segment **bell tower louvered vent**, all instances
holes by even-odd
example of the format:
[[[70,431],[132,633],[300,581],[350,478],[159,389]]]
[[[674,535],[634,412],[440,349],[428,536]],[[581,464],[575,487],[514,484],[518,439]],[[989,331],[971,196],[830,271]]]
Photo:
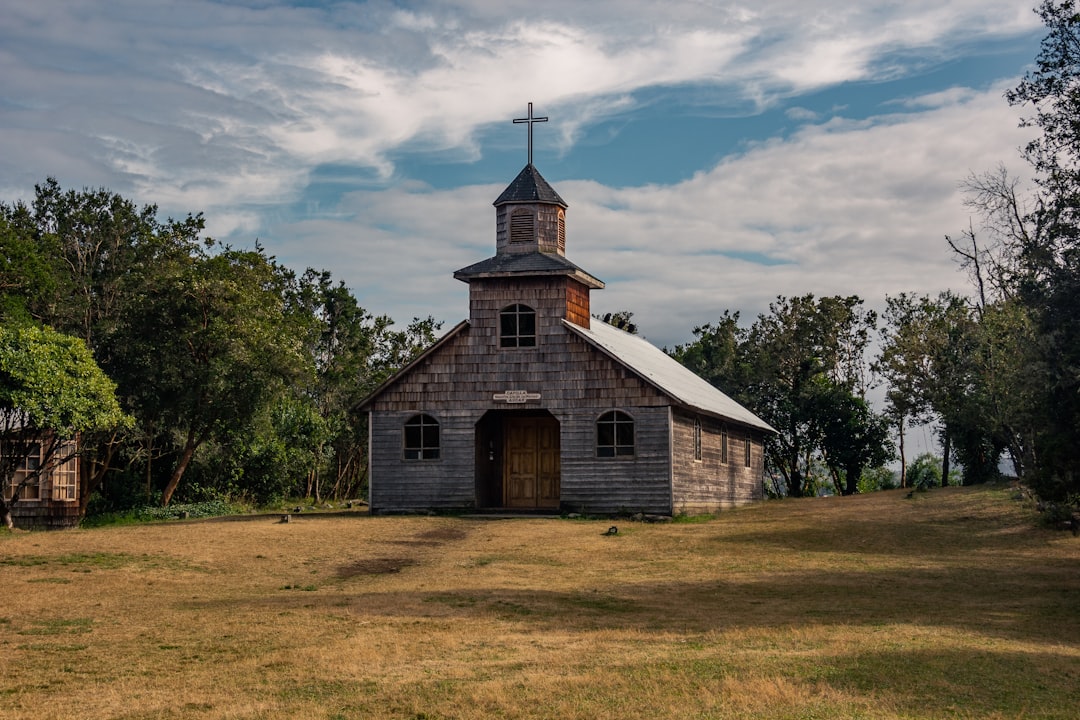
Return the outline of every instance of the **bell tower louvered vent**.
[[[510,233],[510,243],[530,243],[535,242],[536,238],[534,215],[526,209],[517,209],[511,214]]]

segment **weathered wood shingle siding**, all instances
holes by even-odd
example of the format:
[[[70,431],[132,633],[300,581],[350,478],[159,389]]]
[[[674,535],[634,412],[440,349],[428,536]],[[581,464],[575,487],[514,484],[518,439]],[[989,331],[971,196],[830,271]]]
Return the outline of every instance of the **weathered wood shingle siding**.
[[[674,448],[673,459],[673,503],[675,512],[689,514],[710,512],[762,499],[763,456],[761,432],[740,425],[727,423],[708,416],[700,416],[677,409],[673,414],[672,436]],[[701,460],[695,460],[694,447],[695,420],[701,423]],[[722,456],[722,438],[725,430],[728,438],[728,454],[726,464]],[[748,440],[751,444],[751,460],[749,468],[745,462],[745,444]]]
[[[566,508],[609,513],[624,509],[663,513],[672,512],[668,414],[669,399],[559,324],[541,320],[551,310],[538,308],[538,347],[500,349],[493,327],[499,310],[509,304],[501,299],[484,303],[477,319],[489,328],[469,326],[385,390],[371,403],[371,506],[375,511],[442,507],[471,507],[475,501],[475,425],[488,410],[545,409],[559,420],[562,460],[561,499]],[[634,458],[596,458],[596,420],[603,412],[618,408],[635,418],[636,450]],[[439,420],[442,440],[440,460],[416,461],[402,459],[402,425],[416,413],[426,413]],[[541,400],[513,406],[493,399],[493,395],[508,390],[522,390],[541,394]],[[519,289],[513,298],[542,307],[553,293],[522,294]]]

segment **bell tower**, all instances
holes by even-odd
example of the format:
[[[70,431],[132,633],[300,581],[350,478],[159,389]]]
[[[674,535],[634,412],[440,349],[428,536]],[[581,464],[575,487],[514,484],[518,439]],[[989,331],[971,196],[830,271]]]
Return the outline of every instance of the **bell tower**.
[[[589,290],[603,288],[605,284],[566,258],[566,203],[542,176],[532,163],[532,123],[548,121],[546,117],[534,118],[530,102],[528,118],[515,119],[514,123],[528,123],[529,151],[527,164],[494,202],[496,213],[496,256],[456,271],[453,277],[470,284],[470,320],[477,328],[493,326],[498,312],[507,307],[523,307],[535,312],[540,327],[555,328],[557,320],[564,319],[587,328],[590,324]]]

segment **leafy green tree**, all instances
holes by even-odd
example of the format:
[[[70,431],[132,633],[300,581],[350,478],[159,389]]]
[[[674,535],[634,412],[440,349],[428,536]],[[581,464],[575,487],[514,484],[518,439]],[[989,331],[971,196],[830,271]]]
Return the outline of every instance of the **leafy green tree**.
[[[747,334],[744,361],[749,377],[744,393],[752,399],[749,406],[779,432],[766,440],[766,467],[782,476],[788,494],[797,498],[814,490],[803,485],[820,450],[823,437],[822,393],[839,389],[859,396],[865,389],[864,355],[870,333],[876,324],[876,313],[862,309],[863,301],[856,296],[815,298],[812,294],[789,299],[781,297],[770,306],[768,314],[760,315]]]
[[[321,416],[325,431],[324,444],[313,451],[304,494],[320,499],[325,487],[335,499],[361,495],[366,484],[367,418],[353,413],[353,408],[394,373],[432,344],[441,325],[432,318],[415,319],[403,329],[397,329],[389,316],[374,316],[359,305],[349,289],[341,282],[334,282],[329,272],[309,269],[291,286],[286,303],[299,316],[306,318],[305,353],[314,361],[314,373],[307,386],[295,386],[296,391],[311,399]]]
[[[833,468],[839,475],[851,471],[854,483],[861,473],[860,463],[870,462],[876,454],[866,447],[872,434],[868,425],[872,414],[861,413],[866,383],[865,353],[877,314],[863,309],[859,297],[781,297],[747,329],[740,328],[738,314],[726,312],[718,322],[694,328],[695,340],[670,351],[674,358],[758,414],[779,432],[765,441],[766,467],[783,493],[795,496],[814,493],[819,480],[829,474],[824,458],[830,451],[837,460]],[[855,447],[861,444],[866,459],[860,460]],[[831,446],[823,445],[827,429]]]
[[[859,397],[841,387],[827,386],[821,389],[817,405],[817,411],[821,428],[821,454],[839,492],[843,495],[851,495],[859,492],[859,483],[865,469],[879,467],[893,459],[893,447],[889,437],[888,419],[885,415],[875,413],[864,398]]]
[[[677,345],[669,354],[686,367],[719,389],[739,400],[744,400],[740,393],[748,377],[744,354],[747,331],[739,326],[739,313],[725,310],[718,321],[694,328],[693,333],[695,340],[684,345]]]
[[[24,315],[85,340],[101,368],[123,387],[129,385],[121,375],[128,346],[114,337],[118,327],[132,315],[143,285],[199,249],[202,216],[189,216],[184,220],[159,222],[155,205],[138,206],[108,189],[63,190],[54,178],[50,178],[35,187],[35,196],[31,204],[0,205],[0,213],[17,232],[20,252],[16,275],[21,278],[20,292],[25,291]],[[117,452],[127,452],[124,434],[112,430],[84,433],[80,500],[83,512],[93,493],[113,470]],[[154,452],[152,443],[134,453],[141,457]],[[136,437],[144,439],[146,423],[141,417]],[[155,435],[166,434],[169,429],[158,425]],[[130,408],[125,392],[121,402]]]
[[[1074,0],[1044,0],[1037,11],[1048,30],[1034,67],[1016,87],[1005,94],[1010,104],[1027,108],[1031,113],[1022,124],[1040,129],[1040,134],[1025,147],[1023,155],[1035,171],[1037,189],[1031,211],[1023,217],[1031,230],[1015,248],[1017,296],[1030,312],[1035,325],[1037,362],[1032,369],[1038,372],[1042,393],[1036,399],[1035,457],[1037,461],[1031,479],[1041,496],[1054,499],[1080,494],[1080,399],[1080,312],[1075,311],[1080,305],[1080,122],[1080,14]]]
[[[888,298],[880,354],[873,367],[889,384],[890,401],[918,419],[934,418],[939,424],[943,453],[941,477],[948,477],[954,444],[958,443],[971,481],[985,479],[984,473],[996,467],[994,432],[986,420],[986,393],[976,362],[979,351],[977,325],[965,300],[949,291],[934,297],[904,294]]]
[[[606,313],[602,316],[594,315],[595,318],[614,327],[621,329],[630,334],[638,335],[638,330],[637,326],[632,320],[634,313],[626,310]]]
[[[199,254],[148,280],[119,332],[117,340],[124,344],[123,388],[144,423],[158,423],[181,433],[180,454],[166,483],[161,499],[167,506],[198,448],[212,438],[224,438],[233,428],[244,426],[287,385],[307,371],[301,332],[284,312],[283,287],[288,277],[261,249],[242,251],[225,248],[219,252]]]
[[[69,460],[71,456],[71,441],[80,433],[123,426],[131,420],[122,412],[115,396],[115,385],[100,369],[83,341],[42,327],[4,324],[0,328],[0,517],[9,529],[13,526],[11,504],[18,501],[21,487],[12,487],[16,470],[26,457],[40,448],[41,461],[36,473],[27,474],[20,485],[38,481],[40,475]]]

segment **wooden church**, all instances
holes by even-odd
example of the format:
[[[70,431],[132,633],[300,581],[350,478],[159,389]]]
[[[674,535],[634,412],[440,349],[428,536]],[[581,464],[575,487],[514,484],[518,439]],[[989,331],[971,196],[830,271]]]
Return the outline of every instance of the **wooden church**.
[[[369,499],[372,513],[438,509],[495,509],[593,513],[642,512],[651,514],[704,513],[758,500],[763,494],[763,439],[771,426],[646,341],[591,317],[590,294],[605,284],[566,258],[566,203],[532,165],[532,122],[547,120],[533,117],[530,103],[529,122],[529,162],[494,203],[496,210],[496,255],[454,272],[454,277],[469,284],[469,316],[363,401],[358,408],[369,413],[370,450]]]

